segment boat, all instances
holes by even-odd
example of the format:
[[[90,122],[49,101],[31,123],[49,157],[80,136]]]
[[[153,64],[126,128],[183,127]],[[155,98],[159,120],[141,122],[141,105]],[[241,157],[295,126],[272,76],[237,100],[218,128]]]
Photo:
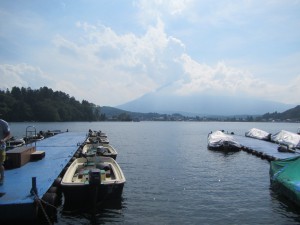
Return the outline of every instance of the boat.
[[[35,134],[37,135],[27,136],[22,139],[24,140],[26,144],[32,143],[38,141],[40,141],[44,139],[44,136],[40,134]]]
[[[224,132],[220,131],[214,131],[216,132],[211,132],[208,136],[208,149],[212,150],[223,151],[227,152],[230,151],[240,151],[241,149],[241,145],[236,141],[234,139],[232,135],[226,134]]]
[[[122,195],[124,185],[126,181],[125,177],[119,165],[113,158],[109,157],[96,157],[83,157],[75,159],[66,171],[62,179],[61,184],[61,188],[65,198],[65,204],[89,204],[94,201],[98,202],[102,200],[113,199],[120,199]]]
[[[87,143],[83,146],[82,150],[82,154],[85,155],[95,155],[102,156],[111,157],[115,160],[116,160],[117,154],[117,152],[114,147],[109,144],[90,143],[89,143]]]
[[[17,147],[21,147],[21,146],[25,145],[25,141],[22,139],[16,139],[15,137],[11,137],[10,139],[6,141],[6,148],[8,149],[12,149]]]
[[[45,138],[54,136],[63,132],[60,130],[48,130],[46,131],[40,131],[40,134],[44,136]],[[68,133],[68,130],[67,131]]]
[[[101,130],[97,131],[93,131],[90,129],[89,128],[89,132],[88,136],[91,137],[106,137],[107,139],[107,137],[106,133],[102,132]]]
[[[86,141],[88,143],[94,143],[109,144],[109,139],[106,137],[95,136],[91,137],[88,137]]]
[[[293,202],[300,206],[300,172],[299,174],[300,168],[300,156],[295,157],[275,160],[270,162],[270,178],[271,188],[276,192],[279,194],[284,196]]]
[[[298,134],[283,130],[281,130],[281,131],[273,135],[271,135],[271,141],[280,145],[285,146],[289,149],[293,149],[300,148],[300,135],[298,135]]]
[[[270,141],[271,139],[271,134],[267,132],[256,128],[253,128],[251,129],[245,133],[245,136],[248,137],[257,139],[261,140]]]
[[[278,149],[277,147],[278,152],[285,153],[299,153],[295,148],[291,148],[287,145],[279,144]]]

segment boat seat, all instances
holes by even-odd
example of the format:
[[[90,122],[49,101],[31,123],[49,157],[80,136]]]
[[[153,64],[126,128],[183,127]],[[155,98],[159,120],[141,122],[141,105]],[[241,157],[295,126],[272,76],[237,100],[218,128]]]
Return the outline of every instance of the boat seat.
[[[107,165],[103,163],[98,163],[97,165],[96,163],[96,168],[100,169],[101,170],[106,170],[104,171],[110,170],[110,167]]]
[[[113,181],[114,179],[115,181],[116,177],[113,170],[111,165],[109,165],[110,171],[110,176]]]

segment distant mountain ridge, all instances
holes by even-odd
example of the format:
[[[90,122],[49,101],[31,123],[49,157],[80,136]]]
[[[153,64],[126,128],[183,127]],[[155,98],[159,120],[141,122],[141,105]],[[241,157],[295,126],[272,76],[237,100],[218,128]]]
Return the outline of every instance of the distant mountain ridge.
[[[272,113],[266,113],[261,117],[267,120],[285,120],[300,121],[300,105],[297,106],[291,109],[289,109],[281,113],[276,112]]]
[[[178,96],[166,94],[162,94],[159,92],[152,92],[154,93],[149,93],[139,98],[124,104],[115,107],[126,111],[146,113],[150,112],[163,113],[180,113],[183,115],[198,115],[202,116],[209,115],[222,115],[226,116],[231,115],[262,115],[268,112],[282,112],[296,106],[282,103],[252,98],[229,96],[196,95],[192,96]]]

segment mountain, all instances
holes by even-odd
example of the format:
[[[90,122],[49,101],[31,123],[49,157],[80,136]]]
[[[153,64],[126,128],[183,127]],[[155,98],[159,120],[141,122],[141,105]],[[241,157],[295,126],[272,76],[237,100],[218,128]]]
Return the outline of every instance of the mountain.
[[[212,115],[222,115],[226,116],[231,115],[261,115],[267,112],[281,112],[295,106],[282,103],[247,97],[231,96],[194,95],[192,96],[178,96],[157,92],[151,92],[137,99],[115,107],[120,109],[135,112],[141,112],[146,113],[146,112],[169,113],[180,113],[183,115],[197,115],[201,116]]]
[[[272,113],[267,113],[262,116],[263,119],[268,120],[285,120],[296,121],[300,121],[300,105],[297,106],[291,109],[285,111],[281,113],[276,112]]]
[[[105,119],[110,120],[123,120],[121,119],[127,116],[127,119],[131,119],[136,121],[139,120],[154,120],[161,117],[166,116],[156,113],[147,113],[135,112],[127,111],[112,107],[108,106],[102,106],[101,109],[101,114],[105,114]]]

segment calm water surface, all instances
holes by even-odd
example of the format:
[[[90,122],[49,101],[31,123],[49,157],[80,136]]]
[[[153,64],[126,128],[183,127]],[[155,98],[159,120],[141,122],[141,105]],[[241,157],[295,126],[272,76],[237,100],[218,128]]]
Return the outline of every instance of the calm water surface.
[[[222,129],[242,135],[248,130],[254,127],[275,133],[282,129],[294,132],[298,130],[299,124],[287,123],[259,123],[195,122],[141,122],[137,123],[129,122],[93,122],[91,123],[10,123],[13,135],[20,137],[25,136],[25,130],[28,125],[34,125],[38,131],[55,129],[75,131],[101,130],[107,134],[111,143],[118,151],[117,160],[123,171],[127,181],[124,188],[122,200],[113,203],[107,202],[99,205],[96,212],[76,209],[72,210],[64,209],[63,204],[59,206],[56,224],[199,224],[300,224],[300,212],[292,205],[272,192],[269,181],[269,163],[243,151],[237,153],[227,154],[207,150],[207,134],[211,131]]]

